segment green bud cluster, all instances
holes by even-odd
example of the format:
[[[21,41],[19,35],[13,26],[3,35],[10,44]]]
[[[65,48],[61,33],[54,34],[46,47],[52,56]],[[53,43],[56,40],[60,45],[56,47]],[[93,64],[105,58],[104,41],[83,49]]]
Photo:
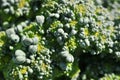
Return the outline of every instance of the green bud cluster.
[[[1,21],[0,22],[0,70],[3,74],[6,80],[58,80],[63,78],[66,80],[89,80],[93,79],[98,80],[96,79],[104,80],[104,77],[110,77],[111,80],[116,76],[118,80],[120,78],[113,72],[119,72],[118,65],[116,70],[111,70],[117,66],[111,65],[116,63],[108,63],[114,59],[119,62],[120,54],[120,30],[120,26],[119,22],[120,18],[119,13],[119,0],[112,1],[112,0],[108,1],[102,0],[0,0],[0,14],[4,16],[0,16]],[[112,74],[107,74],[111,71]],[[112,55],[115,58],[111,58]],[[104,62],[104,58],[107,63]],[[111,59],[108,61],[105,59]],[[107,5],[104,3],[107,2]]]

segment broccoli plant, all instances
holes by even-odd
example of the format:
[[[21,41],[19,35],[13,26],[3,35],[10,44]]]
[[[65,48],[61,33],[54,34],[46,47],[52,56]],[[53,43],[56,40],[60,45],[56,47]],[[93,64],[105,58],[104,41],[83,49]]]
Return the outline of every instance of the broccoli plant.
[[[104,5],[104,0],[100,2],[101,1],[95,0],[33,0],[1,0],[0,14],[4,16],[0,16],[1,21],[0,22],[0,70],[6,80],[62,80],[60,79],[67,80],[81,80],[98,79],[102,80],[107,79],[119,79],[119,77],[116,73],[120,71],[118,66],[120,54],[119,28],[120,27],[115,20],[119,18],[119,15],[111,15],[112,11],[109,8],[111,7],[110,3],[106,8]],[[119,5],[119,0],[118,3]]]

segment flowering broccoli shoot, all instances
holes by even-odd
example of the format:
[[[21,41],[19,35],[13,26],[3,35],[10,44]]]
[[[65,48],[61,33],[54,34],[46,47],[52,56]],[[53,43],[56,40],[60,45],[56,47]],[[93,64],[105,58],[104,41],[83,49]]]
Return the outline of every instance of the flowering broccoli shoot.
[[[0,22],[0,72],[5,80],[62,80],[60,79],[67,80],[95,80],[99,79],[102,80],[111,79],[109,80],[115,79],[119,79],[120,74],[115,74],[120,71],[118,66],[120,55],[120,26],[120,18],[119,14],[120,10],[120,5],[119,7],[120,2],[117,0],[113,1],[97,0],[1,0],[0,11],[1,16],[0,17],[1,21]],[[104,3],[107,2],[107,5]]]

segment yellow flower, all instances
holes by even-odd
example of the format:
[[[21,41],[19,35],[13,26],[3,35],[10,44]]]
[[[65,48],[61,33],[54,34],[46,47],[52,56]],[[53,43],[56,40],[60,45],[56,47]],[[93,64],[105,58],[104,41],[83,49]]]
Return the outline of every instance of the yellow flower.
[[[77,21],[71,21],[70,24],[71,26],[75,26],[77,23]]]
[[[95,37],[98,37],[100,33],[98,32],[96,32],[95,35]]]
[[[78,5],[76,5],[75,8],[75,12],[85,14],[87,10],[85,6],[86,5],[80,4]]]
[[[20,69],[21,74],[25,74],[27,71],[27,67],[22,67],[24,68]]]
[[[27,80],[29,79],[25,77],[25,79],[23,80]]]
[[[115,27],[111,26],[108,28],[111,32],[111,33],[114,32],[114,28]]]
[[[39,54],[44,48],[45,47],[40,44],[38,44],[38,49],[37,50]]]
[[[59,21],[55,21],[50,25],[51,29],[51,30],[55,30],[58,26],[58,25],[62,23]]]
[[[84,31],[84,35],[87,36],[89,35],[89,31],[88,28],[85,28]]]
[[[25,3],[25,0],[20,0],[18,7],[20,8],[24,7]]]
[[[42,63],[40,67],[41,67],[42,71],[46,71],[47,65],[44,63]]]
[[[74,49],[78,46],[77,45],[75,41],[75,37],[72,38],[68,41],[67,41],[65,45],[70,49]]]
[[[102,42],[106,42],[106,37],[107,36],[103,35],[101,37]]]

